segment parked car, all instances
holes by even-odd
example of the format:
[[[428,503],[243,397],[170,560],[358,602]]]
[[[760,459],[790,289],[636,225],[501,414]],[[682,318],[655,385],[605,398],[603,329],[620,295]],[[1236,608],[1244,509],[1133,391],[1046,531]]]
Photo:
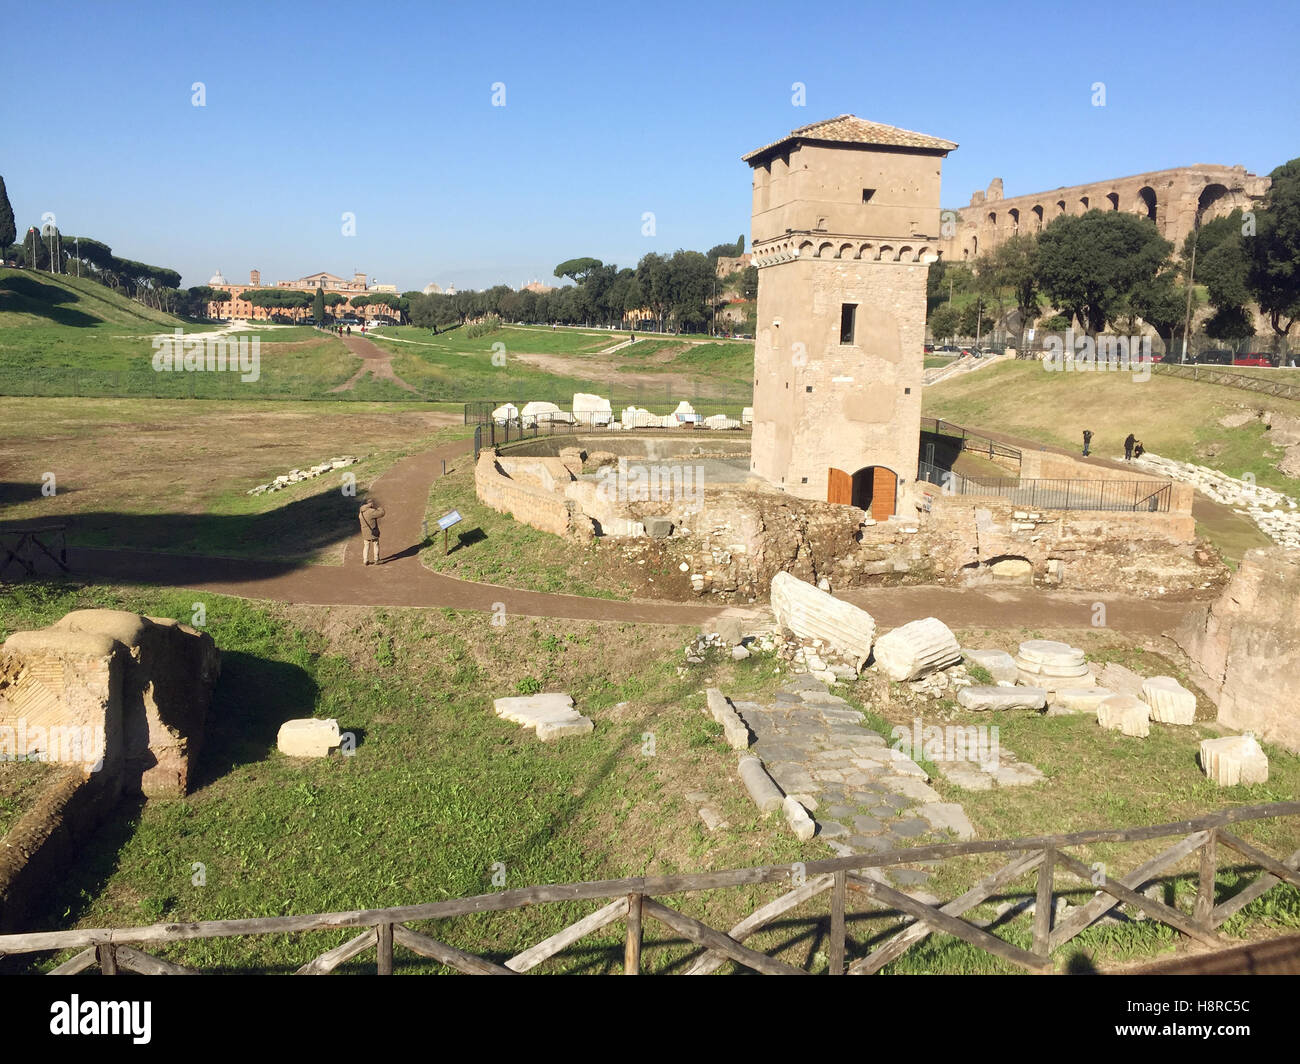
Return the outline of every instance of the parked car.
[[[929,354],[934,353],[935,349],[935,345],[932,343],[924,343],[923,346],[923,350],[925,354]]]
[[[1236,356],[1231,363],[1235,366],[1241,366],[1272,367],[1273,363],[1269,355],[1261,352],[1254,352]]]
[[[1206,349],[1197,354],[1196,359],[1197,364],[1226,365],[1233,365],[1233,353],[1227,349]]]

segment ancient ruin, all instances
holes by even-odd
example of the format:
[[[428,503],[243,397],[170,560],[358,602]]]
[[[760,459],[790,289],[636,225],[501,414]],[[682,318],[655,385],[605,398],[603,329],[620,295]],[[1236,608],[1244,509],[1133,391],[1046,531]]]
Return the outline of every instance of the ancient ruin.
[[[168,618],[150,618],[123,611],[97,609],[73,611],[48,628],[11,634],[0,650],[0,745],[9,758],[43,754],[49,759],[79,763],[87,773],[103,771],[121,780],[121,790],[149,795],[185,796],[220,668],[220,656],[210,635]],[[59,748],[58,737],[82,737],[78,749]]]
[[[946,261],[973,259],[1019,233],[1037,233],[1058,216],[1082,214],[1094,209],[1130,213],[1151,219],[1164,237],[1179,246],[1195,225],[1258,204],[1269,187],[1269,178],[1249,173],[1241,166],[1200,165],[1169,169],[1013,197],[1004,198],[1002,178],[994,178],[986,190],[973,193],[969,205],[946,213],[941,250]]]

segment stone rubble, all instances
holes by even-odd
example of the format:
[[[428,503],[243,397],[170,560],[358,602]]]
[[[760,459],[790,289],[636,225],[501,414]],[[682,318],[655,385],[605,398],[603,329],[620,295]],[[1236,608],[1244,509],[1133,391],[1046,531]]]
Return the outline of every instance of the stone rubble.
[[[1253,735],[1238,735],[1203,740],[1200,745],[1200,761],[1206,776],[1221,786],[1232,786],[1240,784],[1257,784],[1267,782],[1269,771],[1268,758]]]
[[[1116,694],[1102,701],[1097,709],[1097,717],[1099,725],[1109,730],[1116,730],[1128,736],[1144,738],[1149,735],[1150,706],[1132,695]]]
[[[961,661],[961,650],[951,630],[937,618],[930,617],[907,623],[877,639],[873,651],[876,665],[894,681],[916,680],[938,669],[944,669]]]
[[[1206,467],[1170,459],[1147,452],[1139,459],[1133,460],[1132,465],[1155,473],[1162,477],[1191,484],[1199,491],[1219,503],[1233,507],[1235,512],[1249,516],[1261,530],[1278,544],[1293,549],[1300,549],[1300,510],[1296,500],[1280,492],[1239,479]]]
[[[563,693],[547,693],[543,694],[499,698],[494,700],[494,709],[498,716],[505,720],[535,731],[540,740],[549,741],[566,736],[589,734],[594,730],[593,722],[572,708],[573,700],[570,695]]]
[[[1162,723],[1180,725],[1193,725],[1196,712],[1196,696],[1172,677],[1159,676],[1145,680],[1142,686],[1142,698],[1150,708],[1150,719]]]
[[[246,491],[246,495],[254,496],[281,490],[301,481],[318,477],[337,469],[345,468],[362,460],[359,456],[345,455],[320,463],[305,470],[293,469],[289,473],[275,477],[273,481],[255,487]]]
[[[799,637],[819,640],[833,652],[851,658],[859,671],[871,656],[876,624],[870,614],[856,606],[833,597],[829,593],[786,572],[778,572],[771,582],[771,602],[776,621]]]

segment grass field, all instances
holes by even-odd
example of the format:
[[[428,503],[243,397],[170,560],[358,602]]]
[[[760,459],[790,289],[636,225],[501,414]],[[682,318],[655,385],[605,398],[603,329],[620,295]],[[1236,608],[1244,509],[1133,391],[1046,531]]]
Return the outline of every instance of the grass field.
[[[992,429],[1071,449],[1081,448],[1083,429],[1093,430],[1092,450],[1102,457],[1123,457],[1123,439],[1132,431],[1149,450],[1165,457],[1198,463],[1239,478],[1250,472],[1260,484],[1294,495],[1300,492],[1300,481],[1281,474],[1276,465],[1284,452],[1269,442],[1265,428],[1257,422],[1229,430],[1218,422],[1228,414],[1266,409],[1296,416],[1300,411],[1295,403],[1225,387],[1155,375],[1139,383],[1128,372],[1084,373],[1047,372],[1039,362],[1011,361],[948,380],[925,390],[924,412],[975,429]]]
[[[78,867],[51,895],[35,926],[129,926],[143,923],[278,915],[418,903],[541,883],[809,861],[830,855],[820,838],[798,844],[778,817],[759,818],[734,773],[735,757],[703,710],[703,686],[715,684],[739,698],[768,695],[781,680],[767,654],[736,664],[720,654],[677,674],[689,629],[514,618],[497,627],[488,616],[447,611],[271,607],[211,596],[207,627],[224,653],[222,674],[191,796],[126,806],[85,851]],[[1039,766],[1049,778],[1036,786],[970,794],[936,779],[944,798],[961,801],[983,839],[1170,821],[1233,805],[1289,799],[1300,786],[1300,760],[1270,747],[1271,781],[1257,787],[1213,788],[1201,776],[1193,757],[1202,728],[1155,728],[1147,741],[1104,733],[1089,717],[1046,718],[1031,714],[962,715],[950,704],[912,701],[905,685],[883,685],[873,674],[845,692],[868,707],[880,727],[954,719],[998,726],[1002,747]],[[0,601],[0,637],[93,604],[188,619],[192,595],[27,584]],[[170,960],[202,967],[286,971],[351,936],[342,931],[302,936],[192,941],[162,951]],[[595,908],[575,903],[420,927],[445,942],[501,960]],[[545,744],[491,714],[490,698],[535,690],[567,690],[597,725],[589,739]],[[1092,929],[1058,956],[1058,969],[1079,961],[1111,965],[1172,949],[1176,936],[1149,922]],[[301,715],[333,716],[359,740],[354,756],[293,762],[273,749],[279,722]],[[825,970],[825,897],[750,942],[793,962]],[[886,969],[898,972],[1003,971],[1006,966],[950,938],[939,935]],[[1300,927],[1300,891],[1283,887],[1232,920],[1228,933],[1251,938]],[[784,888],[758,887],[696,895],[669,903],[723,928]],[[617,924],[543,970],[610,971],[621,961],[622,928]],[[988,855],[934,866],[927,890],[951,898],[999,859]],[[1093,659],[1114,658],[1151,672],[1178,668],[1150,651],[1106,644],[1108,633],[1080,633]],[[851,960],[898,923],[896,915],[863,912],[850,919]],[[1125,872],[1160,844],[1079,849],[1079,859]],[[1242,827],[1243,835],[1272,852],[1290,853],[1300,842],[1293,822]],[[686,794],[704,791],[731,826],[706,834]],[[1196,879],[1191,859],[1161,882],[1168,895],[1185,901]],[[1037,632],[958,632],[964,645],[1003,646]],[[648,967],[659,971],[689,950],[678,944],[647,949]],[[15,775],[46,766],[0,765],[0,794],[16,792]],[[1001,932],[1027,946],[1029,919],[1023,915]],[[1221,899],[1250,878],[1228,870],[1221,879]],[[1032,897],[1032,875],[997,899]],[[401,971],[439,970],[399,952]],[[671,942],[676,936],[654,927],[649,942]],[[205,885],[192,882],[194,862],[204,865]],[[1087,900],[1094,888],[1080,883],[1074,901]],[[972,914],[994,919],[993,903]]]
[[[454,509],[465,517],[462,527],[467,541],[445,556],[440,535],[421,554],[421,562],[430,569],[463,579],[549,593],[567,593],[603,598],[625,598],[632,589],[623,572],[626,562],[617,543],[595,541],[584,546],[543,532],[483,505],[475,495],[473,463],[466,461],[435,481],[431,489],[426,515],[430,528],[436,528],[436,519]]]
[[[370,338],[393,355],[395,372],[426,395],[459,400],[541,399],[568,402],[576,390],[612,396],[616,406],[653,403],[674,405],[682,397],[730,399],[742,406],[750,403],[753,344],[735,341],[703,342],[689,338],[645,337],[629,347],[605,356],[601,352],[628,339],[624,332],[506,326],[483,336],[471,338],[460,328],[433,335],[427,330],[405,327],[380,330]]]
[[[729,773],[736,759],[703,709],[700,668],[680,678],[674,668],[692,631],[664,627],[632,628],[514,618],[501,628],[482,615],[447,612],[266,608],[215,597],[208,602],[209,629],[223,651],[223,667],[194,793],[183,800],[151,800],[102,830],[37,922],[40,926],[122,926],[158,920],[212,919],[415,903],[490,891],[494,866],[502,865],[506,886],[794,861],[823,847],[794,841],[778,818],[762,821]],[[53,621],[67,609],[94,604],[188,618],[192,596],[28,586],[0,602],[0,634]],[[538,689],[569,691],[597,724],[590,738],[547,744],[493,715],[491,697]],[[348,935],[194,942],[165,952],[187,964],[290,969]],[[534,908],[509,918],[477,918],[431,932],[494,955],[534,942],[585,912],[583,905]],[[282,719],[312,714],[335,717],[360,740],[355,755],[311,763],[288,760],[273,749]],[[724,926],[759,893],[746,890],[697,899],[691,911]],[[708,790],[733,827],[706,835],[685,794]],[[726,662],[718,676],[741,691],[766,682],[760,670]],[[594,941],[609,952],[589,961],[599,971],[621,956],[621,928]],[[195,861],[206,866],[206,886],[190,882]],[[645,754],[647,732],[654,735],[654,755]]]
[[[465,434],[460,408],[441,409],[422,403],[391,404],[193,401],[184,405],[162,400],[0,398],[0,493],[4,522],[67,521],[69,543],[227,556],[285,557],[325,562],[340,562],[344,538],[355,530],[356,499],[341,495],[338,476],[304,481],[276,493],[250,497],[247,490],[286,472],[346,453],[366,458],[350,468],[360,492],[401,456]],[[55,473],[56,495],[47,498],[40,490],[46,472]]]
[[[359,363],[339,338],[309,327],[257,323],[231,337],[258,338],[261,370],[257,381],[245,381],[235,372],[155,372],[153,338],[181,328],[187,336],[215,331],[218,326],[192,323],[151,309],[93,281],[64,276],[52,277],[28,271],[0,269],[0,393],[8,395],[250,399],[289,397],[338,399],[329,390],[351,378]],[[407,400],[410,396],[389,383],[367,380],[342,398],[349,400]]]

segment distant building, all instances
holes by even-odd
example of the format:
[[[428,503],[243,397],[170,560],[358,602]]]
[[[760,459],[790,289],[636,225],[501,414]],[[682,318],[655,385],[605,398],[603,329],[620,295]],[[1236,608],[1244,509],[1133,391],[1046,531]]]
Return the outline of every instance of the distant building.
[[[535,278],[534,280],[522,286],[518,291],[526,291],[533,292],[540,295],[549,293],[557,290],[558,286],[545,285]]]
[[[746,253],[737,257],[720,256],[716,261],[716,278],[722,279],[739,270],[743,270],[752,264],[752,253]]]
[[[336,292],[348,298],[369,293],[397,293],[394,285],[368,285],[365,272],[355,272],[351,281],[324,271],[295,280],[279,280],[272,286],[263,286],[258,269],[251,269],[248,284],[230,284],[221,274],[220,269],[208,283],[210,287],[229,290],[233,299],[226,303],[209,302],[208,311],[210,317],[227,317],[240,320],[266,320],[285,311],[256,307],[242,297],[246,291],[268,287],[308,292],[320,289],[326,292]],[[393,312],[383,305],[355,308],[340,305],[334,309],[334,314],[349,313],[366,320],[379,316],[387,316]],[[300,312],[303,317],[311,316],[310,307]]]

